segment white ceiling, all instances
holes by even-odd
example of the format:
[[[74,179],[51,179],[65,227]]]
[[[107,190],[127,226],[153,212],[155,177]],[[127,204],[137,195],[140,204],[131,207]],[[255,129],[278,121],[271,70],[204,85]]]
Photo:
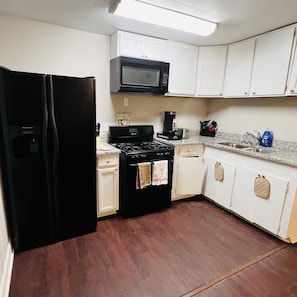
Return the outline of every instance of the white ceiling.
[[[189,14],[213,21],[219,24],[218,28],[215,33],[207,37],[200,37],[189,34],[181,33],[167,29],[161,29],[160,27],[132,21],[112,15],[108,14],[108,7],[111,0],[0,0],[0,12],[28,18],[39,21],[106,35],[110,35],[117,29],[189,43],[200,45],[209,45],[226,44],[253,36],[293,23],[297,22],[297,0],[143,0],[176,10],[179,10]]]

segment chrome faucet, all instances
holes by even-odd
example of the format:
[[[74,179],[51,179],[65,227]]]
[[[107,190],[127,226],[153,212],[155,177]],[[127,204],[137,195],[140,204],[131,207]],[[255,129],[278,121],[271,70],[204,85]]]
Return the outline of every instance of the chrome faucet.
[[[257,135],[256,137],[253,133],[249,132],[246,132],[245,135],[247,139],[247,140],[246,140],[242,142],[247,143],[253,145],[259,145],[261,141],[261,136],[260,132],[259,132],[255,130],[255,131],[257,134]],[[248,139],[249,137],[257,141],[256,143],[249,141],[248,140]]]

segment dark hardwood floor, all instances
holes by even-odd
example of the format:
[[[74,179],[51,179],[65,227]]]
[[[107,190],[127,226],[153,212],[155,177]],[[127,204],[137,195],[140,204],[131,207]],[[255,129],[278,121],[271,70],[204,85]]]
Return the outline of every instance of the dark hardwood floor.
[[[48,246],[17,254],[15,259],[11,284],[10,297],[173,297],[177,296],[220,297],[228,296],[253,297],[276,297],[297,296],[297,246],[284,243],[221,209],[205,200],[174,202],[171,208],[158,212],[135,218],[123,219],[118,216],[99,221],[97,232]]]

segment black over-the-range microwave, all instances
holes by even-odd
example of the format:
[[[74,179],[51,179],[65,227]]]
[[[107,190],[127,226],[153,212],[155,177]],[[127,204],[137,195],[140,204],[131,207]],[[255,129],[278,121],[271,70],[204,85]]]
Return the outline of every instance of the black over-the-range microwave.
[[[112,93],[123,92],[136,92],[141,93],[160,94],[164,94],[168,92],[169,64],[165,62],[142,59],[127,57],[120,56],[110,60],[110,90]]]

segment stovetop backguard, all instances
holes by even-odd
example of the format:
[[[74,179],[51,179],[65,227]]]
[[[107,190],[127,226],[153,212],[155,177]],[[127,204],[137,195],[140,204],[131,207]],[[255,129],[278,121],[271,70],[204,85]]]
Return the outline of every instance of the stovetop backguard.
[[[109,144],[110,143],[125,143],[144,142],[148,142],[153,140],[154,130],[153,125],[131,125],[127,126],[110,126]]]

